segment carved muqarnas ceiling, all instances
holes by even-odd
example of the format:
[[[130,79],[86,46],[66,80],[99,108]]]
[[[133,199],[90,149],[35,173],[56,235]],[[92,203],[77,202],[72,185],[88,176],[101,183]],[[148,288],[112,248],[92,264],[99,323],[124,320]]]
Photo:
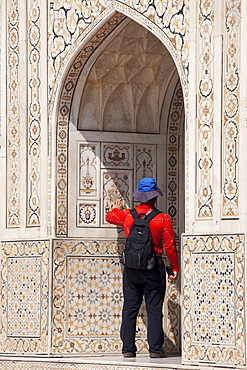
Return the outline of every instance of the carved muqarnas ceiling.
[[[99,56],[94,62],[84,81],[85,81],[82,91],[79,114],[78,129],[85,130],[97,130],[152,133],[159,133],[160,114],[166,90],[170,80],[176,68],[172,58],[167,49],[155,35],[134,21],[128,20],[123,27],[117,29]]]

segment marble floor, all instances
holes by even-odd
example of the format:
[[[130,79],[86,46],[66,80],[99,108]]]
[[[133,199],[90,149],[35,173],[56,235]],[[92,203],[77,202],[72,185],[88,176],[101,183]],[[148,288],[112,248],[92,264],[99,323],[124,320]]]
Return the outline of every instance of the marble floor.
[[[210,370],[214,369],[219,370],[225,370],[234,368],[234,366],[230,367],[225,366],[221,367],[215,364],[182,365],[182,358],[179,356],[170,356],[166,358],[156,359],[152,359],[147,355],[140,354],[135,358],[124,359],[121,355],[114,355],[110,356],[102,355],[97,355],[87,355],[75,357],[74,355],[70,357],[43,357],[39,356],[35,357],[0,356],[0,370],[11,369],[26,370],[43,369],[51,370],[55,369],[68,370],[72,369],[85,370],[125,370],[123,369],[134,370],[150,369],[155,370],[162,369],[173,370],[177,369],[186,370]],[[246,369],[246,367],[236,367],[239,369]]]

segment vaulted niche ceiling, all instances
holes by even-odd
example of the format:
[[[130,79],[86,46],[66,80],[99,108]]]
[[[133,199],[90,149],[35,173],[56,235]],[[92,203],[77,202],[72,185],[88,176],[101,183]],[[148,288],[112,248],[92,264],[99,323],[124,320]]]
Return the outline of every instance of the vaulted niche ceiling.
[[[84,82],[80,104],[78,120],[78,130],[95,130],[150,133],[160,133],[160,120],[162,105],[169,82],[176,70],[174,62],[165,46],[148,30],[134,21],[128,19],[122,26],[117,29],[108,41],[102,51],[94,61],[84,78]]]

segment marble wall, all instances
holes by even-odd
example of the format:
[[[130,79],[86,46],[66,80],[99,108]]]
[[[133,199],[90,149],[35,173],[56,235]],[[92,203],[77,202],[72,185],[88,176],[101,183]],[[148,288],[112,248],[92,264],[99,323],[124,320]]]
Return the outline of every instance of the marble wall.
[[[11,0],[1,3],[1,116],[1,193],[4,200],[1,204],[1,354],[70,354],[96,352],[121,352],[118,332],[121,301],[121,268],[118,257],[122,245],[112,227],[104,224],[104,214],[116,194],[128,200],[143,168],[138,172],[139,164],[152,155],[153,164],[144,169],[155,172],[159,159],[164,155],[163,167],[157,173],[158,179],[167,183],[165,201],[167,211],[172,218],[178,239],[185,232],[181,241],[182,272],[181,287],[169,287],[165,309],[166,348],[172,352],[179,352],[182,337],[183,363],[209,363],[237,365],[245,364],[246,351],[244,293],[245,288],[246,170],[246,83],[245,18],[247,11],[245,1],[228,0],[129,1],[103,0],[90,2],[71,0]],[[118,131],[119,136],[127,124],[126,133],[154,132],[158,140],[141,143],[134,139],[121,143],[96,136],[103,128]],[[124,45],[124,32],[117,32],[127,24],[149,38],[156,47],[152,56],[145,60],[148,49],[137,37],[138,32],[129,32],[129,45]],[[138,323],[138,350],[146,352],[145,312],[142,308]],[[93,129],[95,136],[81,136],[81,129]],[[153,78],[161,83],[155,89],[146,90]],[[166,131],[160,132],[157,117],[167,123]],[[145,109],[150,99],[158,102],[155,109]],[[112,59],[110,66],[105,63],[114,52],[121,62]],[[180,79],[179,85],[173,79],[167,72],[174,72]],[[130,91],[135,98],[136,106],[130,108]],[[116,114],[116,106],[122,113],[120,127]],[[137,68],[142,68],[145,73],[134,79]],[[128,64],[123,62],[130,54],[136,57]],[[71,185],[75,179],[76,192],[73,199]],[[92,101],[101,108],[100,113],[91,106]],[[183,309],[181,331],[179,321],[181,305]],[[71,158],[71,143],[77,155]],[[115,72],[112,81],[108,74],[111,69]],[[220,312],[213,316],[212,306]],[[77,94],[81,85],[85,94]],[[118,34],[116,44],[110,42]],[[106,93],[98,94],[98,86]],[[169,80],[161,94],[162,86]],[[136,51],[131,52],[132,42]]]

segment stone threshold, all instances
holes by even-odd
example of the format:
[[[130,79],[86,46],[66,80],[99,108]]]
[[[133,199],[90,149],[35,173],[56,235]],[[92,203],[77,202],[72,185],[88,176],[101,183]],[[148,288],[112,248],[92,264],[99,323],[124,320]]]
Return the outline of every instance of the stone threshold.
[[[54,369],[59,370],[146,370],[155,370],[162,369],[173,370],[177,369],[186,370],[211,370],[244,369],[246,370],[246,366],[224,366],[221,364],[211,364],[203,363],[194,365],[188,364],[182,364],[182,357],[173,355],[166,358],[156,359],[151,359],[148,355],[142,354],[139,355],[135,358],[124,359],[121,355],[105,355],[97,354],[59,357],[31,356],[33,357],[8,355],[4,355],[0,355],[0,369],[16,370],[18,365],[18,370],[50,370]]]

